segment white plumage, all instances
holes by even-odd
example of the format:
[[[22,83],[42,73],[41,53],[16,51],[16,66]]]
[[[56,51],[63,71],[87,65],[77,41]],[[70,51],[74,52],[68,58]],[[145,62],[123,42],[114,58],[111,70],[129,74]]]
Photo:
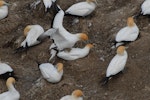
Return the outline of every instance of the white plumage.
[[[44,63],[40,65],[39,64],[39,68],[43,76],[48,82],[55,83],[59,82],[61,80],[63,73],[63,64],[61,63],[59,63],[55,66],[50,63]]]
[[[116,38],[115,37],[116,42],[132,41],[135,41],[137,38],[139,34],[139,30],[137,26],[134,22],[133,18],[132,17],[128,18],[127,24],[129,25],[123,28],[117,33]]]
[[[66,60],[75,60],[81,58],[82,58],[88,55],[90,50],[93,46],[94,45],[88,44],[83,48],[70,48],[72,49],[68,52],[69,51],[60,51],[57,55],[58,57],[63,59]]]
[[[120,46],[119,48],[118,46],[117,52],[118,53],[114,56],[109,65],[106,72],[106,77],[112,77],[110,76],[115,75],[124,69],[127,59],[128,55],[126,51],[124,46]]]
[[[8,14],[8,6],[7,5],[9,4],[4,1],[0,1],[0,20],[5,18]]]
[[[150,0],[145,0],[141,7],[142,12],[140,12],[144,15],[150,14]]]
[[[8,64],[4,63],[0,63],[0,75],[5,73],[8,72],[12,72],[13,70]]]
[[[20,96],[19,92],[16,90],[13,84],[15,83],[15,79],[11,77],[9,78],[8,78],[6,83],[8,90],[8,91],[1,94],[0,95],[0,100],[19,100]]]
[[[61,98],[60,100],[83,100],[83,96],[82,98],[83,94],[81,90],[76,90],[74,91],[73,92],[71,95],[67,95]]]
[[[50,36],[52,40],[53,38],[55,45],[56,45],[58,50],[62,50],[68,48],[72,48],[75,44],[77,41],[82,40],[88,40],[88,36],[84,33],[80,33],[74,34],[69,33],[66,29],[62,28],[61,28],[57,29],[57,30],[55,34],[51,34],[51,36]]]
[[[49,31],[53,29],[50,29],[43,34],[49,34],[50,37],[52,37],[50,38],[54,40],[55,45],[56,45],[58,50],[62,50],[68,48],[72,48],[75,44],[77,41],[82,40],[88,40],[88,36],[85,34],[84,33],[72,34],[66,30],[63,26],[64,11],[61,9],[60,10],[56,15],[54,19],[53,26],[53,27],[56,31],[57,32],[53,32]]]
[[[53,43],[52,43],[49,49],[50,51],[51,58],[50,56],[49,61],[50,61],[54,58],[57,53],[57,51],[52,48],[57,48],[55,44]]]
[[[25,28],[24,33],[26,36],[26,38],[21,44],[22,47],[26,47],[26,45],[26,43],[28,47],[29,45],[29,47],[40,43],[41,41],[36,40],[38,39],[40,35],[44,33],[44,29],[39,25],[29,25]]]
[[[96,3],[95,5],[94,1],[97,2],[94,0],[88,0],[84,2],[80,2],[73,5],[66,10],[65,13],[68,14],[79,16],[86,16],[90,14],[95,10],[96,6]]]
[[[43,0],[44,6],[45,6],[45,10],[46,12],[48,8],[51,8],[52,2],[55,2],[57,0]]]

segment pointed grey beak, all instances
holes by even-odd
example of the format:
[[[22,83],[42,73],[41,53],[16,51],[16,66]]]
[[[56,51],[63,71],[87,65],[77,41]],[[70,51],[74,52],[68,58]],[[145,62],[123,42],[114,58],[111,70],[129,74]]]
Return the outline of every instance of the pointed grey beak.
[[[9,3],[4,3],[4,5],[8,6],[12,4]]]

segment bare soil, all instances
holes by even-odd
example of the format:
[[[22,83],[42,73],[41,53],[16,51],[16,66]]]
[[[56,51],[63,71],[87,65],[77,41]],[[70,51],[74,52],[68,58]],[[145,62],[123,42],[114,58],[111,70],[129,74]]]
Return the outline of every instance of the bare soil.
[[[21,100],[59,100],[63,96],[71,93],[75,89],[81,89],[85,94],[84,100],[150,100],[150,45],[149,47],[150,39],[150,18],[146,16],[141,16],[136,22],[140,30],[140,37],[136,41],[131,43],[127,45],[128,49],[127,50],[129,56],[124,73],[110,80],[107,86],[103,87],[101,86],[100,81],[105,75],[105,72],[110,61],[116,53],[116,49],[111,49],[112,45],[112,41],[115,35],[122,27],[126,26],[126,19],[131,16],[139,12],[141,3],[145,0],[97,0],[99,4],[95,11],[92,15],[85,18],[79,18],[79,23],[72,25],[73,20],[77,17],[69,16],[65,16],[64,21],[64,25],[66,29],[73,33],[80,32],[87,32],[89,37],[89,41],[77,43],[76,47],[82,47],[89,43],[94,43],[95,46],[87,57],[73,61],[65,61],[61,59],[57,59],[56,63],[60,62],[64,63],[64,74],[63,78],[60,83],[54,84],[49,83],[43,79],[36,63],[35,60],[42,62],[47,62],[50,56],[48,48],[52,42],[50,39],[47,39],[42,43],[38,45],[31,48],[26,52],[18,54],[13,54],[13,50],[18,47],[23,39],[23,30],[26,25],[33,24],[40,24],[46,30],[50,28],[54,13],[44,13],[44,7],[42,3],[38,5],[36,9],[31,9],[30,5],[35,1],[33,0],[5,0],[13,5],[9,5],[9,13],[8,17],[0,21],[0,58],[2,62],[8,62],[12,67],[19,78],[19,79],[16,83],[16,89],[20,92],[21,96]],[[75,3],[83,0],[59,0],[58,4],[65,10],[71,5]],[[6,91],[5,81],[0,80],[0,93]]]

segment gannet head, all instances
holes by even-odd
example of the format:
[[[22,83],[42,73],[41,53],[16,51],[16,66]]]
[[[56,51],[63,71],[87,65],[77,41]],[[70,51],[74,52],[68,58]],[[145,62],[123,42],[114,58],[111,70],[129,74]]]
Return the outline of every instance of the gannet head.
[[[125,46],[119,46],[117,49],[117,54],[122,55],[123,55],[125,50]]]
[[[8,87],[8,90],[13,83],[14,85],[16,81],[15,80],[13,77],[9,77],[6,82],[6,86]]]
[[[93,48],[95,46],[91,44],[87,44],[86,47],[91,48]]]
[[[77,97],[82,97],[83,96],[83,92],[80,90],[75,90],[72,92],[72,96]]]
[[[28,33],[32,27],[32,25],[27,25],[24,30],[24,36],[27,36]]]
[[[2,6],[6,6],[5,5],[7,6],[11,4],[4,2],[6,1],[0,0],[0,7]]]
[[[63,64],[61,63],[57,63],[56,67],[57,65],[57,71],[59,72],[63,71]]]
[[[88,40],[88,38],[87,34],[83,33],[80,33],[79,38],[82,40]]]
[[[129,27],[133,27],[135,24],[133,17],[129,17],[127,20],[127,24]]]

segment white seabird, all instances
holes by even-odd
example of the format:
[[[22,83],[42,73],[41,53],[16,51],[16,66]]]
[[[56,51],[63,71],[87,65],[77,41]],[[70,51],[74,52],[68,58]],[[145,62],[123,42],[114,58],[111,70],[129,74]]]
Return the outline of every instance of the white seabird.
[[[13,77],[9,77],[11,78],[8,78],[6,83],[8,90],[8,91],[1,94],[0,95],[0,100],[19,100],[20,99],[20,95],[18,91],[15,89],[14,85],[16,81],[15,80]]]
[[[1,0],[0,3],[0,20],[5,18],[8,14],[8,5],[11,5],[5,2],[6,1]]]
[[[50,63],[42,63],[44,64],[40,64],[39,67],[39,68],[44,78],[45,79],[49,82],[54,83],[56,83],[60,81],[62,77],[63,73],[63,64],[61,63],[59,63],[56,65],[55,66]]]
[[[68,52],[69,51],[61,51],[57,53],[57,55],[58,57],[63,59],[66,60],[74,60],[85,57],[86,56],[89,54],[91,48],[93,48],[93,45],[92,44],[88,44],[83,48],[70,48],[72,49]]]
[[[123,71],[127,61],[128,55],[126,51],[124,46],[119,46],[117,49],[117,53],[113,58],[109,64],[106,72],[106,76],[103,80],[103,84],[106,84],[108,82],[109,78],[117,74],[122,71]]]
[[[61,98],[60,100],[83,100],[83,92],[80,90],[74,90],[71,95],[67,95]]]
[[[139,29],[134,21],[133,17],[129,17],[127,20],[127,26],[121,29],[117,34],[115,39],[116,43],[116,47],[117,45],[117,43],[120,43],[125,42],[123,43],[127,42],[131,42],[134,41],[138,38],[139,34]]]
[[[85,2],[81,2],[74,4],[65,11],[66,14],[69,14],[78,16],[82,16],[82,17],[86,16],[90,14],[95,10],[97,1],[95,0],[86,0]]]

